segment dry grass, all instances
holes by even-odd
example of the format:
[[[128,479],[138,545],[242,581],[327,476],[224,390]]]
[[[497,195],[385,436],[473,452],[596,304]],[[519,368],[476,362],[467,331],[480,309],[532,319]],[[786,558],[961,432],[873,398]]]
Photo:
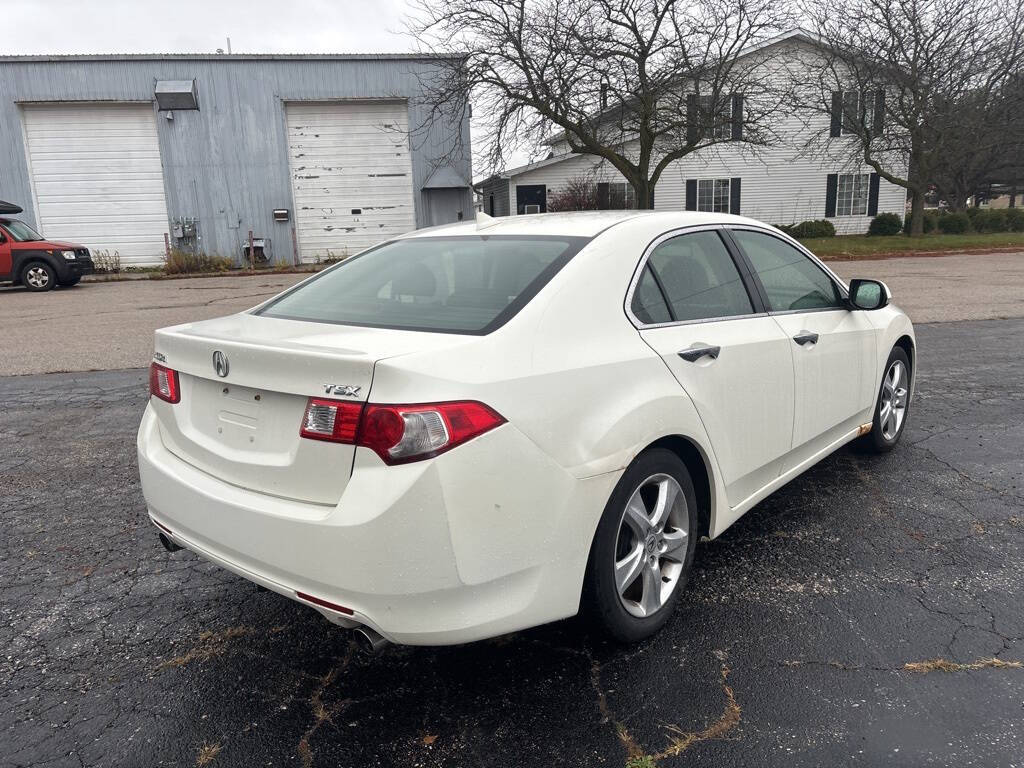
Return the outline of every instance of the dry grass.
[[[703,730],[698,732],[685,732],[675,726],[668,726],[668,730],[676,735],[669,747],[654,756],[654,763],[659,762],[665,758],[678,755],[696,743],[704,741],[723,738],[729,731],[739,724],[741,717],[741,709],[736,700],[732,688],[726,683],[730,669],[723,665],[721,676],[722,687],[726,697],[726,706],[718,719]]]
[[[214,760],[221,750],[221,745],[204,743],[200,748],[197,756],[196,765],[200,768],[206,766]]]
[[[988,658],[969,663],[956,663],[940,658],[918,662],[909,662],[903,665],[903,671],[918,673],[927,673],[936,671],[949,672],[956,672],[977,670],[985,668],[1016,669],[1024,668],[1024,664],[1020,661],[1006,661],[996,658]]]
[[[172,667],[181,667],[195,661],[205,661],[223,652],[227,644],[232,640],[245,635],[251,631],[248,627],[230,627],[219,632],[204,631],[199,636],[200,643],[182,655],[168,660],[162,663],[157,667],[157,671]]]

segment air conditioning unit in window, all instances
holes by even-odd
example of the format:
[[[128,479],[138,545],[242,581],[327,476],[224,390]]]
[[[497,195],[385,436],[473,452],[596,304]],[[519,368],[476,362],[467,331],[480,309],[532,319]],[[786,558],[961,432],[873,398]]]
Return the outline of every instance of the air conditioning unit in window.
[[[541,213],[540,206],[539,204],[525,204],[524,207],[524,214],[537,214]]]

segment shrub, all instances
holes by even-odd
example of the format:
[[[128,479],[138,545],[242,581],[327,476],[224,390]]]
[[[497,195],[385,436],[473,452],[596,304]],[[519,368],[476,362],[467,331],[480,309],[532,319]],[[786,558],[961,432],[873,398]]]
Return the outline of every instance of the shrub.
[[[970,219],[968,215],[959,211],[958,213],[948,213],[943,215],[938,218],[938,229],[945,234],[962,234],[966,232],[970,229]]]
[[[974,221],[975,217],[983,213],[982,209],[975,207],[968,207],[964,211],[970,221]]]
[[[790,228],[789,234],[799,239],[816,238],[823,238],[835,236],[835,227],[829,220],[822,219],[804,221]]]
[[[112,274],[116,274],[122,271],[120,256],[118,251],[101,250],[92,251],[92,257],[94,268],[97,273]]]
[[[887,212],[876,215],[869,224],[868,233],[869,236],[888,236],[898,234],[902,228],[902,222],[897,214]]]
[[[230,259],[201,252],[195,253],[177,248],[173,248],[165,259],[164,273],[169,274],[223,272],[228,271],[233,265]]]
[[[793,236],[793,230],[796,225],[794,224],[775,224],[774,227],[788,235]]]
[[[979,232],[1004,232],[1008,230],[1008,222],[1005,210],[995,209],[981,211],[973,217],[972,222],[973,228]]]
[[[1007,230],[1017,232],[1024,231],[1024,209],[1016,208],[1007,208],[1005,212],[1007,224]]]
[[[546,211],[551,212],[598,210],[598,193],[596,183],[591,179],[580,176],[575,176],[570,178],[559,188],[552,190],[548,195],[546,202]]]

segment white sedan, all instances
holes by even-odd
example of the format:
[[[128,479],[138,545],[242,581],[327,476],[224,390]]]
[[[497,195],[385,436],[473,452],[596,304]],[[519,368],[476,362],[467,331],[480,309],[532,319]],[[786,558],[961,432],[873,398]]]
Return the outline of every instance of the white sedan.
[[[718,536],[761,499],[858,436],[878,452],[893,448],[906,425],[917,359],[913,327],[881,282],[857,279],[848,286],[795,240],[752,219],[705,213],[597,212],[489,219],[414,232],[350,258],[245,313],[158,330],[147,408],[138,435],[138,460],[148,512],[168,550],[184,547],[258,584],[304,603],[372,643],[447,644],[477,640],[585,612],[616,639],[635,642],[665,625],[687,580],[698,538]]]

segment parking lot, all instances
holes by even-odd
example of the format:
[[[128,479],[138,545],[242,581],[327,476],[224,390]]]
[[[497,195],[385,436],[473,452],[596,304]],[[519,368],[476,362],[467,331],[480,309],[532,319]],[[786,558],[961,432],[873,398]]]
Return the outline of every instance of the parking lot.
[[[1010,290],[1020,297],[1020,259],[966,264],[945,257],[924,283],[914,259],[838,264],[840,275],[880,276],[917,320],[959,320],[917,326],[922,365],[908,430],[897,450],[880,458],[847,446],[764,501],[717,540],[700,545],[691,584],[667,629],[649,642],[623,649],[592,637],[576,619],[464,647],[432,648],[391,647],[372,657],[312,611],[205,563],[187,552],[165,553],[146,517],[135,464],[134,433],[147,398],[148,335],[155,326],[249,306],[296,276],[96,285],[40,296],[0,290],[4,328],[21,312],[37,311],[41,328],[56,328],[63,314],[79,332],[100,323],[119,339],[116,351],[90,340],[58,361],[64,367],[124,369],[0,377],[0,758],[0,766],[279,766],[457,766],[906,765],[1020,765],[1024,728],[1024,409],[1021,302],[1002,302]],[[0,344],[5,373],[27,372],[22,358],[6,332]],[[964,321],[958,314],[982,310],[1014,320]]]
[[[309,275],[268,273],[251,277],[219,277],[192,279],[83,283],[75,288],[34,295],[21,288],[0,287],[0,375],[145,367],[151,358],[153,331],[171,324],[220,316],[249,308]],[[1024,316],[1024,253],[994,253],[845,262],[830,264],[842,278],[873,277],[888,282],[897,303],[917,322],[942,322]]]

